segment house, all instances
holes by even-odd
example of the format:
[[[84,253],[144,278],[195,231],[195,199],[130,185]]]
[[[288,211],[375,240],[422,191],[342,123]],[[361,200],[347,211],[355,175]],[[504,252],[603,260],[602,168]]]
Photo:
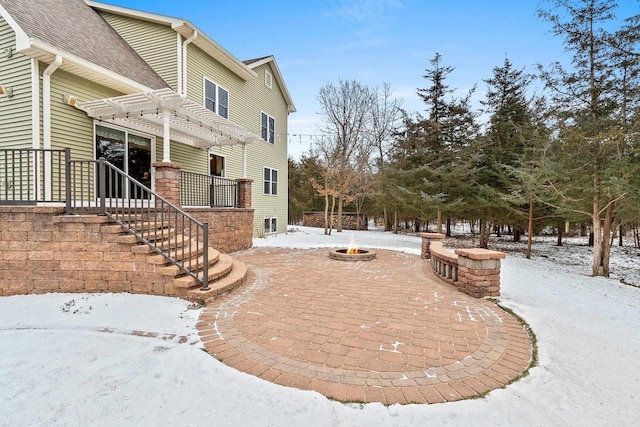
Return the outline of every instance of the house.
[[[87,0],[0,0],[0,83],[12,96],[0,95],[0,148],[71,148],[72,158],[95,159],[103,155],[134,178],[154,186],[152,162],[169,162],[181,165],[181,171],[236,179],[244,177],[253,180],[251,197],[254,213],[253,234],[284,232],[287,224],[287,118],[295,109],[274,57],[268,56],[242,62],[188,21]],[[197,119],[204,109],[211,112],[207,120]],[[165,115],[169,116],[169,131],[164,126]]]
[[[202,301],[243,283],[248,269],[226,254],[250,247],[252,236],[286,231],[287,219],[287,120],[295,108],[273,55],[240,61],[187,20],[85,0],[0,0],[0,295],[52,291],[127,291],[179,296]]]

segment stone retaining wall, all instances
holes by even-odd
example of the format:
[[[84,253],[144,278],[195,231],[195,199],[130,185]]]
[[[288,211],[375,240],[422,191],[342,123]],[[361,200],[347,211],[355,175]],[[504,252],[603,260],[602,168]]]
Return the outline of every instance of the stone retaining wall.
[[[500,295],[500,260],[506,257],[506,253],[479,248],[457,249],[453,253],[444,249],[442,245],[442,240],[445,236],[439,233],[420,233],[419,235],[422,239],[422,258],[431,260],[433,271],[442,279],[456,286],[460,291],[477,298]]]
[[[0,295],[30,294],[52,292],[125,292],[175,296],[172,279],[155,272],[156,266],[148,263],[146,255],[131,253],[131,244],[115,243],[113,234],[104,233],[101,229],[103,225],[109,224],[108,218],[101,216],[63,216],[63,208],[35,207],[0,207]]]
[[[66,216],[62,207],[50,207],[0,206],[0,295],[28,294],[54,292],[126,292],[173,296],[181,296],[181,290],[173,287],[173,277],[160,275],[157,271],[160,266],[149,263],[146,254],[131,253],[132,243],[116,243],[114,231],[107,232],[102,226],[112,225],[107,217],[94,215],[80,216]],[[252,247],[253,209],[226,210],[222,209],[211,210],[202,209],[201,213],[210,224],[210,246],[228,252]]]
[[[343,212],[342,217],[342,226],[344,230],[368,230],[368,220],[365,214],[358,214],[350,212]],[[324,212],[303,212],[303,226],[323,228],[324,226]],[[338,217],[335,213],[333,216],[333,227],[337,227],[337,221]]]
[[[209,229],[209,246],[214,248],[220,252],[229,253],[252,248],[254,209],[206,208],[183,208],[184,211],[194,218],[201,222],[207,222]]]

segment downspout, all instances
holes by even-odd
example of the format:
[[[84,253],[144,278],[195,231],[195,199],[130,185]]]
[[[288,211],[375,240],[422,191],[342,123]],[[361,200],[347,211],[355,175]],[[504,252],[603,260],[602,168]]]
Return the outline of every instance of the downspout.
[[[181,34],[177,33],[176,32],[177,40],[176,48],[177,52],[177,94],[183,94],[182,87],[182,66],[183,68],[182,59]]]
[[[42,97],[43,107],[43,149],[51,149],[51,76],[59,67],[62,63],[63,59],[61,55],[56,55],[54,61],[43,71],[43,93]],[[51,154],[46,152],[44,153],[45,164],[44,166],[46,170],[44,177],[44,184],[45,196],[48,201],[51,198],[52,168],[47,166],[51,164]]]
[[[44,149],[51,149],[51,76],[59,67],[62,63],[63,60],[61,55],[56,55],[54,61],[44,70],[43,75],[43,133],[44,137],[43,146]]]
[[[187,46],[197,38],[199,33],[195,29],[193,35],[184,41],[182,47],[182,77],[183,81],[182,86],[182,95],[187,96],[187,80],[188,82],[187,73]]]
[[[39,81],[40,79],[38,61],[32,58],[31,63],[31,77],[32,79],[31,84],[32,106],[32,149],[40,149],[40,98]]]

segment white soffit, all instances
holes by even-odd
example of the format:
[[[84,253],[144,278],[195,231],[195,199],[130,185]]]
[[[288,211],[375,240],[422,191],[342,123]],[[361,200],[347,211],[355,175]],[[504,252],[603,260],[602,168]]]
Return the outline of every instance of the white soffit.
[[[203,147],[249,143],[262,138],[244,128],[222,117],[169,89],[165,88],[157,90],[90,101],[78,102],[75,106],[94,119],[108,123],[112,123],[132,129],[162,137],[164,130],[164,112],[168,112],[170,116],[170,134],[173,141],[196,147]]]

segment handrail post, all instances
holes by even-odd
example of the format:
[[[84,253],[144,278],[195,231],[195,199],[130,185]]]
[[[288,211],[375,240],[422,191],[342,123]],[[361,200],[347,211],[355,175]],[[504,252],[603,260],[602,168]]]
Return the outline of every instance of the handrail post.
[[[102,156],[98,160],[98,166],[99,196],[99,215],[106,215],[106,180],[107,178],[106,173],[105,160]]]
[[[204,222],[203,225],[203,243],[204,247],[203,254],[204,261],[203,262],[203,278],[201,290],[205,291],[209,290],[208,267],[208,223]]]
[[[70,148],[66,147],[64,150],[65,162],[65,198],[66,204],[65,211],[66,215],[71,214],[71,199],[72,195],[71,190],[71,167]]]

